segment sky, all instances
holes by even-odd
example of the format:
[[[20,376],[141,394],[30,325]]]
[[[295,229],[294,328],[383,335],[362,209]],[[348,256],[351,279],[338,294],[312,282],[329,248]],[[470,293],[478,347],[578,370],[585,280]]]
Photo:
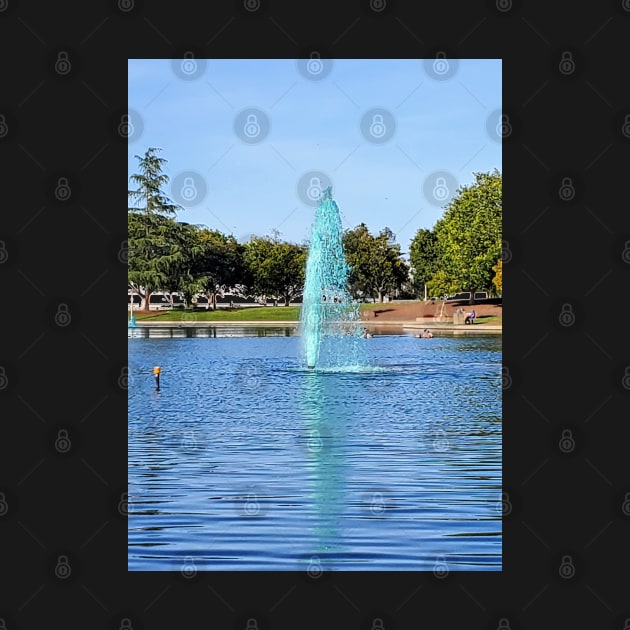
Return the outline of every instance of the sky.
[[[234,235],[241,242],[278,231],[281,239],[298,243],[307,242],[321,191],[330,185],[345,229],[365,223],[373,235],[388,226],[405,254],[418,229],[432,229],[459,188],[474,183],[474,172],[502,171],[501,132],[502,83],[500,59],[425,59],[381,60],[318,59],[316,55],[308,59],[228,60],[224,59],[134,60],[128,61],[128,116],[122,120],[118,131],[128,139],[128,175],[138,172],[138,158],[150,147],[160,148],[169,182],[163,191],[182,208],[176,219]]]

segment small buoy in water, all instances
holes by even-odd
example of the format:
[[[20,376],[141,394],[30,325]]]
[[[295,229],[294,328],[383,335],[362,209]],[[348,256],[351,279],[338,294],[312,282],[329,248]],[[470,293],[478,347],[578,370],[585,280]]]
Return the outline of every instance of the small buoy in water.
[[[153,368],[153,373],[155,377],[156,385],[156,390],[160,390],[160,377],[161,369],[158,365]]]

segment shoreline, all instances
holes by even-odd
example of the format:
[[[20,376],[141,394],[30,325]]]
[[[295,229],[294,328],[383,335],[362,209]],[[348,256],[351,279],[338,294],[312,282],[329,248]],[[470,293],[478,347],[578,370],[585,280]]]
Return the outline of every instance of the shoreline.
[[[366,328],[371,329],[392,327],[415,330],[428,328],[433,331],[448,332],[452,331],[469,333],[484,332],[502,334],[502,324],[485,323],[476,323],[471,325],[430,322],[422,322],[414,320],[402,320],[398,321],[384,321],[380,322],[368,321],[362,321],[361,324]],[[170,328],[198,328],[219,326],[238,326],[253,327],[258,326],[299,327],[300,322],[295,320],[287,321],[280,320],[272,321],[265,320],[261,321],[250,320],[212,321],[189,321],[163,320],[148,322],[136,322],[135,328],[165,327]]]

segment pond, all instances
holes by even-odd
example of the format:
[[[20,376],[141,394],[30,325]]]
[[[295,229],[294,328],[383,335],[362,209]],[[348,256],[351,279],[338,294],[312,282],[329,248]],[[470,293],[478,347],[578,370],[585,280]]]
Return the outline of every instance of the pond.
[[[251,570],[304,571],[316,576],[322,571],[393,570],[433,571],[502,570],[501,485],[502,481],[501,336],[489,335],[419,339],[410,334],[378,334],[362,341],[369,365],[358,371],[307,371],[295,327],[216,327],[206,327],[201,335],[186,330],[129,339],[128,440],[128,569],[134,571],[196,571]],[[154,366],[162,367],[158,392],[152,372]]]

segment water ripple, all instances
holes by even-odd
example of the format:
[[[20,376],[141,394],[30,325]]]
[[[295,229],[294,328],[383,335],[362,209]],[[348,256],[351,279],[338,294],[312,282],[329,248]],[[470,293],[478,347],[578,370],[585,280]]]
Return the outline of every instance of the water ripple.
[[[129,570],[179,570],[190,557],[198,570],[305,570],[314,556],[325,570],[432,570],[439,558],[451,570],[501,570],[502,536],[501,507],[501,344],[495,337],[413,339],[409,336],[377,336],[363,342],[369,368],[307,371],[299,355],[298,336],[266,336],[235,338],[141,338],[129,340],[129,419],[128,424]],[[152,366],[162,366],[161,391],[154,391]]]

